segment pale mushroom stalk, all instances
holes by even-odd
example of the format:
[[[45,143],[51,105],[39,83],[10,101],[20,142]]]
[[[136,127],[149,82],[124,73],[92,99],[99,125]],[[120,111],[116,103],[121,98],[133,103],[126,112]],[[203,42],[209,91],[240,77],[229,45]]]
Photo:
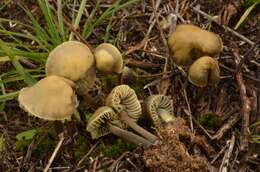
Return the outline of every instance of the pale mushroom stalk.
[[[174,120],[174,116],[170,114],[169,113],[169,112],[163,109],[159,109],[157,110],[159,117],[160,117],[162,121],[166,122],[166,123],[171,121]]]
[[[113,108],[106,106],[102,106],[104,107],[99,107],[88,120],[87,129],[90,133],[92,138],[95,139],[111,133],[115,135],[123,138],[131,142],[141,146],[147,147],[151,145],[153,144],[147,140],[146,139],[131,132],[127,131],[121,128],[126,128],[126,125],[119,120],[119,118],[118,114],[114,112]]]
[[[122,129],[110,123],[107,124],[109,129],[111,133],[119,137],[126,139],[128,141],[140,146],[148,147],[153,144],[152,143],[142,137],[139,136],[133,133]]]
[[[129,116],[126,111],[122,111],[120,114],[120,118],[130,127],[135,131],[153,143],[157,140],[159,139],[154,135],[143,128],[136,123],[136,121],[129,117]]]

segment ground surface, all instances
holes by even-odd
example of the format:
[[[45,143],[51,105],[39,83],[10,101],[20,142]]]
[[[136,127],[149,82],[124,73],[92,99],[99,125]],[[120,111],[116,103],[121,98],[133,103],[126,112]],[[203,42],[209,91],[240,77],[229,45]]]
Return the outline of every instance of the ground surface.
[[[60,139],[62,144],[48,170],[57,171],[162,171],[161,165],[165,166],[166,171],[201,171],[197,169],[227,171],[260,171],[260,135],[258,126],[254,125],[260,119],[260,59],[259,54],[260,20],[259,5],[255,7],[238,29],[233,29],[242,15],[255,1],[249,1],[235,0],[226,2],[221,0],[196,1],[184,0],[177,1],[166,0],[128,1],[134,3],[124,6],[127,1],[104,0],[100,1],[88,0],[77,30],[72,24],[77,14],[80,2],[71,0],[63,1],[63,20],[67,33],[73,32],[76,39],[95,47],[102,42],[110,42],[117,46],[124,55],[124,63],[138,74],[138,78],[129,76],[122,82],[135,89],[141,103],[149,94],[164,94],[172,97],[175,116],[181,117],[186,120],[173,125],[169,128],[186,134],[170,135],[171,130],[166,130],[168,126],[156,132],[150,121],[143,117],[138,123],[145,128],[161,136],[162,142],[158,145],[146,150],[124,141],[113,135],[108,135],[97,140],[92,140],[86,129],[86,120],[97,107],[104,104],[104,98],[117,83],[117,77],[97,74],[97,82],[91,93],[96,101],[92,107],[81,99],[79,110],[82,119],[80,123],[75,119],[62,125],[63,135],[58,135],[54,123],[41,120],[30,116],[20,109],[15,97],[8,94],[18,91],[26,85],[19,73],[9,60],[3,57],[10,55],[0,46],[0,81],[1,86],[0,109],[0,171],[43,171]],[[174,65],[166,41],[170,31],[175,29],[176,23],[192,23],[219,34],[223,40],[224,48],[218,58],[222,77],[220,83],[215,87],[200,89],[188,82],[186,75],[188,68],[179,69]],[[51,38],[45,42],[30,26],[36,27],[21,7],[25,7],[32,14],[46,33],[49,29],[48,23],[38,3],[32,0],[20,0],[0,2],[0,32],[1,38],[14,52],[20,50],[31,54],[18,55],[26,58],[19,62],[37,80],[44,76],[44,63],[48,53],[55,45],[55,41]],[[57,24],[57,15],[56,11],[59,1],[49,1],[50,8]],[[41,53],[36,58],[32,58],[31,52]],[[32,35],[39,39],[34,40],[28,35]],[[161,154],[156,161],[155,153]],[[173,153],[167,154],[168,147]],[[20,36],[14,33],[25,34]]]

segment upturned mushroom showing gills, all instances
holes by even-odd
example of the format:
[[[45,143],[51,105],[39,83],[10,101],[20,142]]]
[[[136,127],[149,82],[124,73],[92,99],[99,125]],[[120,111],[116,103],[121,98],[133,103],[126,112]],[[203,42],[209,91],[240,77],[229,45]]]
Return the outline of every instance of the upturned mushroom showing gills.
[[[169,97],[162,95],[151,95],[144,101],[144,105],[145,111],[149,117],[152,121],[155,126],[159,126],[164,122],[166,123],[170,121],[174,120],[173,112],[173,108],[172,103]]]
[[[125,128],[125,126],[119,119],[118,114],[116,114],[112,108],[107,106],[103,106],[103,107],[98,108],[90,118],[88,121],[87,127],[87,131],[90,132],[92,138],[95,139],[111,133],[115,135],[123,138],[140,146],[148,147],[152,144],[147,140],[133,133],[123,129],[121,128]]]
[[[157,137],[151,133],[141,127],[137,124],[137,121],[142,114],[141,109],[141,105],[134,90],[127,85],[120,85],[115,87],[114,87],[107,97],[106,100],[106,106],[109,106],[113,108],[119,115],[121,120],[130,127],[138,133],[153,143],[157,140]]]
[[[173,61],[179,66],[184,66],[189,65],[195,60],[199,57],[204,56],[202,55],[216,56],[222,49],[222,41],[220,37],[216,34],[212,32],[202,29],[199,27],[194,25],[188,24],[182,24],[177,26],[175,31],[171,34],[168,40],[168,44],[171,51],[174,55]]]
[[[188,73],[188,78],[191,83],[198,87],[205,87],[208,85],[214,86],[217,85],[220,79],[220,73],[219,66],[217,60],[216,60],[211,57],[207,56],[203,56],[194,62],[190,67]]]
[[[44,119],[49,120],[59,120],[70,119],[76,110],[78,104],[76,96],[72,88],[74,84],[73,82],[67,79],[58,76],[49,76],[37,82],[35,85],[21,89],[18,98],[19,103],[21,108],[28,112],[34,116]]]
[[[113,73],[117,74],[121,74],[123,69],[123,60],[122,56],[120,52],[114,45],[107,43],[102,43],[95,49],[94,54],[96,62],[96,66],[99,71],[107,74],[111,74]]]

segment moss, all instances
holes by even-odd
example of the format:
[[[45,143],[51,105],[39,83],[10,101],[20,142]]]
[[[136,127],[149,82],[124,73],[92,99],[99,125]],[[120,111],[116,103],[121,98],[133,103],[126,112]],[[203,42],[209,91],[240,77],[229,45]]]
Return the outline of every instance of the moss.
[[[123,153],[127,151],[133,151],[137,146],[131,143],[125,141],[121,139],[117,139],[116,143],[110,146],[111,145],[101,145],[98,147],[99,151],[101,151],[105,156],[110,157],[117,157],[121,155]]]
[[[78,161],[88,152],[89,148],[88,144],[87,144],[86,140],[83,136],[79,136],[79,137],[76,141],[75,149],[74,152],[74,156],[77,161]],[[90,162],[86,159],[84,162],[84,164],[88,164]]]
[[[35,157],[39,158],[44,156],[45,154],[50,152],[53,151],[54,148],[56,143],[55,142],[55,138],[57,138],[54,133],[48,131],[47,135],[45,136],[43,136],[45,134],[44,131],[39,131],[35,136],[31,137],[24,137],[17,140],[15,144],[16,144],[16,150],[21,152],[26,153],[29,146],[33,140],[33,139],[37,140],[34,142],[38,142],[40,138],[41,139],[40,143],[34,148],[32,152],[32,156]],[[44,137],[43,139],[42,136]]]
[[[200,118],[199,120],[202,125],[211,129],[213,129],[218,128],[221,124],[222,123],[221,119],[217,116],[211,113],[206,113],[208,114],[203,114]]]

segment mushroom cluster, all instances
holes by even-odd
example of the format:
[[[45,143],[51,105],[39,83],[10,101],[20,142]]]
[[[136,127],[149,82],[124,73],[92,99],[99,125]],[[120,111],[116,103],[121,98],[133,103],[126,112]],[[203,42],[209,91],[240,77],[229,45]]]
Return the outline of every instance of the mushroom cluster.
[[[18,99],[21,108],[33,115],[40,118],[48,120],[59,120],[70,119],[75,112],[78,104],[77,94],[89,98],[88,91],[94,86],[96,77],[96,69],[102,72],[120,74],[123,68],[123,60],[121,54],[117,48],[110,44],[104,43],[98,46],[93,54],[88,46],[78,41],[66,41],[56,47],[50,52],[45,65],[46,77],[37,82],[35,85],[21,89]]]
[[[168,40],[168,44],[170,49],[174,56],[173,60],[177,66],[187,66],[191,65],[188,72],[188,78],[191,83],[198,87],[206,87],[208,84],[213,86],[219,83],[220,77],[220,72],[218,62],[214,57],[218,55],[222,50],[223,44],[221,39],[218,35],[214,33],[200,28],[200,27],[190,24],[182,24],[177,26],[175,31],[171,34]]]

